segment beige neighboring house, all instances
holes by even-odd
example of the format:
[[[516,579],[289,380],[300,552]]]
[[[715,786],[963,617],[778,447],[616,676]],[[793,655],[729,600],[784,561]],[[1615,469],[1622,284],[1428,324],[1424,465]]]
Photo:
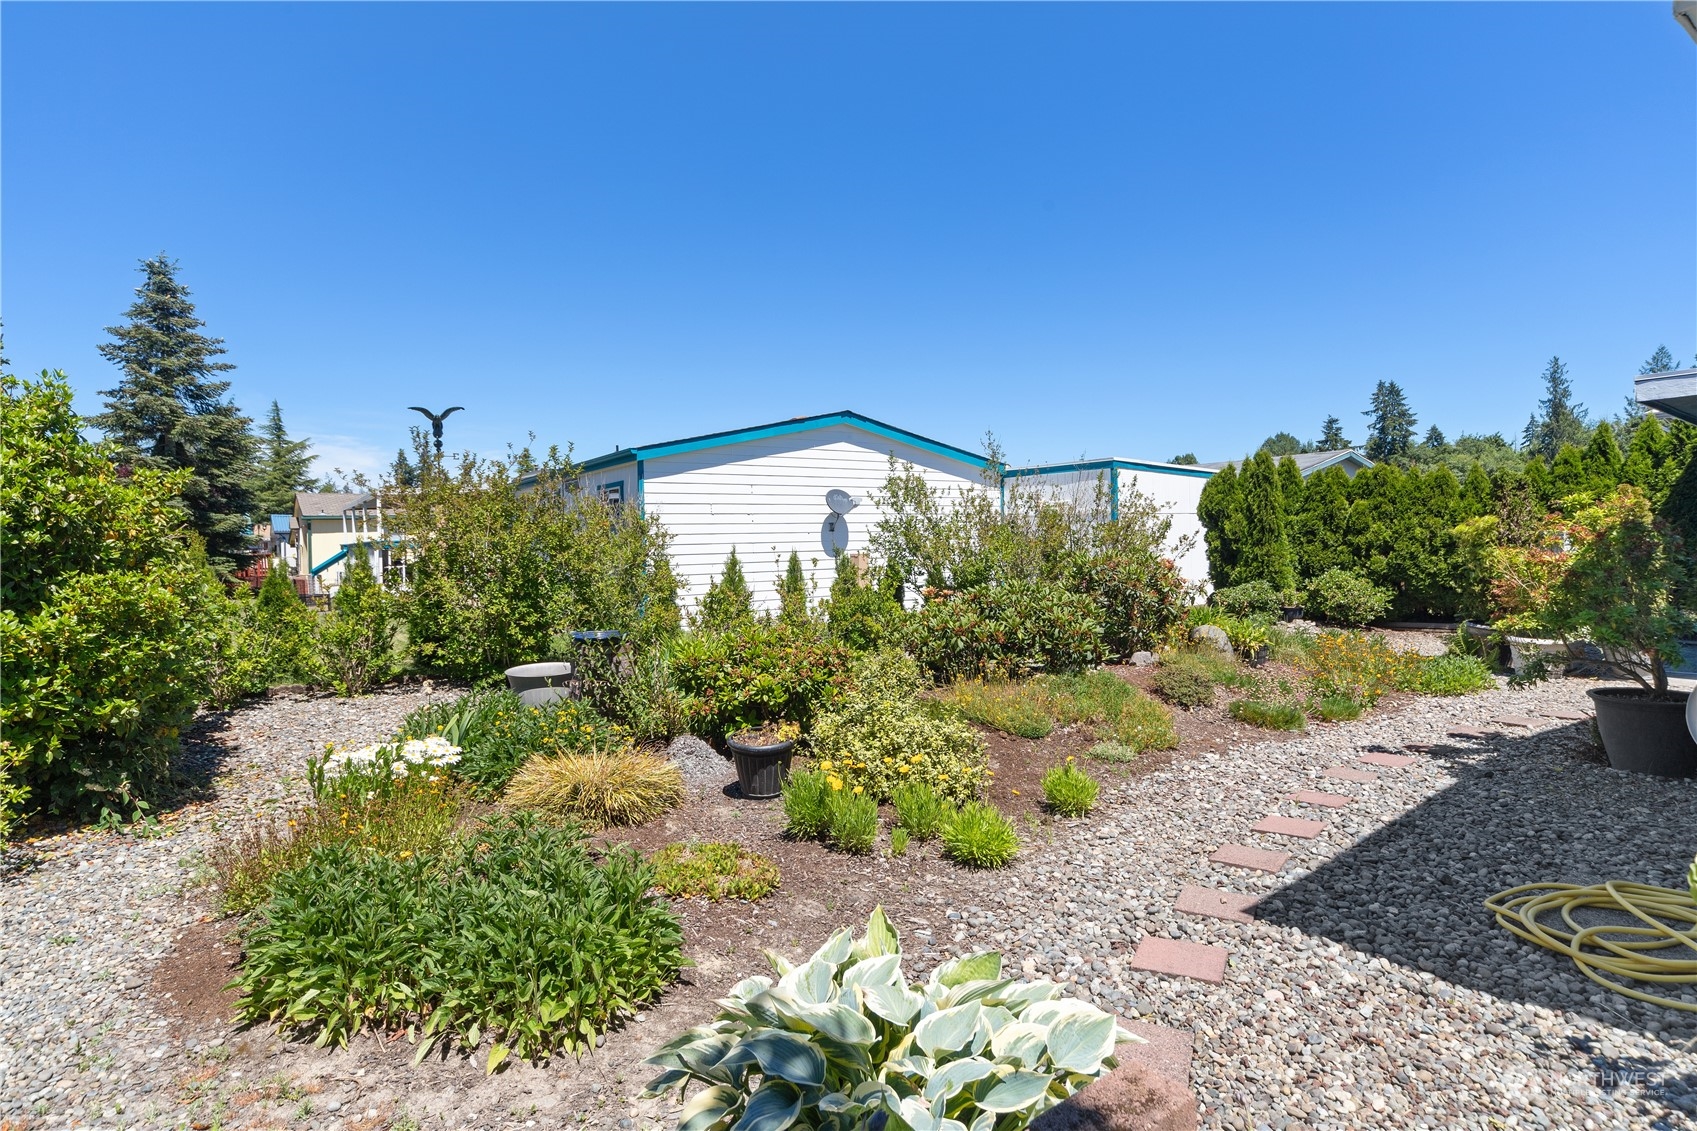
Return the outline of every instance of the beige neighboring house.
[[[306,591],[315,594],[333,593],[339,585],[349,555],[365,545],[374,572],[381,578],[387,556],[387,540],[381,496],[371,492],[341,493],[296,492],[289,539],[294,575],[306,582]]]

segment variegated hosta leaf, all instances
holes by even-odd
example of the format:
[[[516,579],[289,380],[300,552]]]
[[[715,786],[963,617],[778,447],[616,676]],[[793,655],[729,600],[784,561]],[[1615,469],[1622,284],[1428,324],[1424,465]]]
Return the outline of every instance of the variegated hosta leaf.
[[[676,1054],[683,1067],[699,1077],[719,1083],[734,1083],[729,1073],[720,1069],[720,1062],[736,1048],[738,1042],[734,1036],[727,1034],[713,1034],[676,1050]]]
[[[999,1002],[1023,1018],[1023,1011],[1033,1003],[1054,999],[1062,994],[1062,986],[1044,979],[1028,982],[1013,982],[999,996]]]
[[[786,1022],[822,1032],[837,1040],[856,1045],[871,1045],[877,1038],[877,1033],[870,1021],[854,1008],[835,1002],[818,1005],[796,1002],[787,1002],[771,994],[768,998]]]
[[[772,967],[780,977],[792,970],[793,966],[785,957],[770,949],[766,949],[763,953]]]
[[[950,987],[974,980],[994,980],[1000,977],[1003,956],[995,952],[983,952],[943,963],[932,973],[932,981],[944,987]]]
[[[938,1059],[945,1055],[966,1050],[975,1034],[982,1008],[976,1001],[964,1005],[938,1011],[921,1019],[915,1027],[913,1036],[917,1045],[929,1055]]]
[[[941,1104],[933,1105],[918,1097],[903,1097],[899,1111],[891,1113],[890,1124],[899,1131],[967,1131],[966,1125],[941,1113]]]
[[[770,989],[773,984],[772,980],[764,976],[753,976],[740,981],[717,1003],[728,1008],[741,1007],[750,999]]]
[[[962,1004],[972,1000],[991,1001],[999,1001],[1002,993],[1014,983],[1009,979],[975,979],[947,987],[939,1000],[940,1004],[946,1007]]]
[[[853,933],[847,928],[841,928],[832,934],[822,946],[815,952],[810,961],[826,963],[834,967],[840,965],[849,959],[853,948]]]
[[[899,956],[901,952],[899,934],[881,907],[877,906],[870,915],[865,936],[854,943],[852,955],[855,959],[891,955]]]
[[[893,1025],[904,1026],[912,1024],[924,1002],[923,996],[900,985],[875,985],[855,987],[860,996],[859,1003],[868,1011]]]
[[[758,1062],[761,1071],[766,1077],[781,1079],[804,1088],[821,1086],[825,1080],[826,1063],[824,1054],[803,1037],[775,1029],[765,1029],[754,1034],[743,1042],[739,1050],[750,1055]]]
[[[719,1122],[728,1112],[741,1103],[742,1093],[737,1089],[728,1085],[717,1085],[698,1093],[684,1106],[678,1117],[678,1131],[705,1131]]]
[[[900,964],[901,955],[873,956],[856,962],[841,971],[840,980],[844,986],[858,985],[863,986],[904,986]]]
[[[1009,1062],[1020,1068],[1028,1069],[1037,1067],[1047,1052],[1048,1027],[1031,1022],[1022,1018],[998,1031],[992,1038],[991,1049],[997,1060]]]
[[[1021,1020],[1050,1027],[1064,1017],[1076,1014],[1101,1014],[1101,1011],[1088,1003],[1075,998],[1058,998],[1051,1000],[1032,1004],[1019,1014]]]
[[[784,974],[773,992],[778,996],[788,995],[800,1003],[811,1004],[821,1004],[833,1000],[835,971],[833,965],[816,957]]]
[[[1005,1113],[1025,1110],[1033,1106],[1047,1091],[1052,1079],[1048,1074],[1023,1071],[1017,1071],[999,1080],[987,1093],[977,1099],[976,1105],[986,1113]]]
[[[995,1066],[991,1061],[976,1057],[968,1057],[945,1064],[931,1075],[923,1090],[925,1098],[934,1102],[951,1098],[967,1085],[994,1074]]]
[[[1048,1043],[1051,1063],[1057,1068],[1076,1073],[1092,1074],[1099,1071],[1103,1060],[1112,1055],[1118,1026],[1110,1015],[1098,1012],[1091,1014],[1079,1012],[1061,1018],[1049,1028]]]
[[[764,1081],[750,1098],[740,1118],[732,1126],[731,1131],[783,1131],[794,1123],[801,1110],[802,1092],[790,1085],[780,1081]]]

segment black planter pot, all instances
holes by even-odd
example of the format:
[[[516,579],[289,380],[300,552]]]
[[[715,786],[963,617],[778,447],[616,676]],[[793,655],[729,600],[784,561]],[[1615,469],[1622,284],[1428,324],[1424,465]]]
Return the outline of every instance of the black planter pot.
[[[1685,717],[1688,692],[1671,692],[1668,699],[1654,699],[1638,688],[1598,688],[1588,692],[1597,710],[1597,725],[1610,765],[1617,769],[1671,778],[1697,777],[1697,743],[1687,728]]]
[[[1281,620],[1285,622],[1292,622],[1302,620],[1305,614],[1305,608],[1302,606],[1283,606],[1281,609]]]
[[[788,773],[795,740],[789,740],[770,745],[746,745],[729,738],[726,743],[732,754],[738,776],[739,787],[744,797],[751,799],[769,799],[780,795],[782,784]]]

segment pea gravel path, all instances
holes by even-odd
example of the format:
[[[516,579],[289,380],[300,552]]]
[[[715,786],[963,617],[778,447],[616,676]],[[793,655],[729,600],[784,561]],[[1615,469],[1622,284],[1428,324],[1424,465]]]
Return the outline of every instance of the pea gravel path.
[[[1697,1018],[1603,993],[1558,958],[1519,943],[1494,926],[1478,904],[1489,893],[1533,878],[1582,882],[1618,877],[1675,886],[1697,846],[1697,783],[1634,779],[1599,764],[1585,724],[1549,718],[1551,712],[1587,709],[1584,681],[1568,680],[1525,691],[1503,689],[1457,700],[1420,700],[1358,721],[1187,760],[1109,785],[1094,816],[1037,830],[1015,868],[905,898],[916,974],[945,955],[996,946],[1030,974],[1061,978],[1110,1009],[1196,1032],[1191,1082],[1208,1128],[1697,1128]],[[422,694],[414,689],[352,702],[312,699],[257,702],[203,733],[189,764],[210,779],[207,800],[185,807],[155,840],[85,830],[28,845],[40,862],[0,880],[0,1118],[15,1126],[410,1126],[656,1126],[672,1106],[633,1098],[641,1079],[597,1074],[596,1058],[504,1073],[485,1086],[437,1067],[366,1078],[373,1057],[286,1047],[263,1033],[185,1032],[156,1014],[146,997],[150,962],[206,913],[197,865],[216,821],[299,798],[301,758],[327,740],[356,745],[384,737]],[[1231,953],[1221,985],[1131,970],[1127,959],[1146,934],[1217,945]],[[1255,921],[1243,925],[1172,910],[1186,884],[1264,896]],[[1399,752],[1409,743],[1434,745],[1411,764],[1358,784],[1321,775],[1373,748]],[[1229,842],[1295,854],[1276,877],[1212,864],[1207,856]],[[1313,841],[1255,833],[1249,827],[1269,814],[1325,819],[1329,827]],[[266,1096],[261,1107],[185,1106],[197,1086]],[[1285,799],[1302,789],[1352,796],[1352,805],[1320,811]],[[1502,737],[1446,738],[1456,726],[1504,730]],[[1542,720],[1532,728],[1494,728],[1489,720],[1512,715]],[[672,1035],[649,1024],[628,1035],[646,1046]]]

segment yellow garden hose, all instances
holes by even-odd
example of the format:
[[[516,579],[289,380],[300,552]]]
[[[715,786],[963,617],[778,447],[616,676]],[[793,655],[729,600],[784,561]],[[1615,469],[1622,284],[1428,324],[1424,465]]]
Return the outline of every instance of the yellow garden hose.
[[[1697,1012],[1697,1004],[1652,994],[1612,980],[1617,978],[1655,985],[1697,985],[1697,863],[1692,862],[1691,892],[1618,881],[1589,886],[1549,883],[1523,885],[1503,891],[1484,902],[1499,924],[1519,937],[1569,957],[1589,979],[1617,993],[1668,1008]],[[1645,925],[1606,924],[1583,926],[1572,914],[1579,908],[1594,908],[1627,913]],[[1540,917],[1559,914],[1567,929],[1540,923]],[[1674,958],[1653,953],[1679,947]]]

